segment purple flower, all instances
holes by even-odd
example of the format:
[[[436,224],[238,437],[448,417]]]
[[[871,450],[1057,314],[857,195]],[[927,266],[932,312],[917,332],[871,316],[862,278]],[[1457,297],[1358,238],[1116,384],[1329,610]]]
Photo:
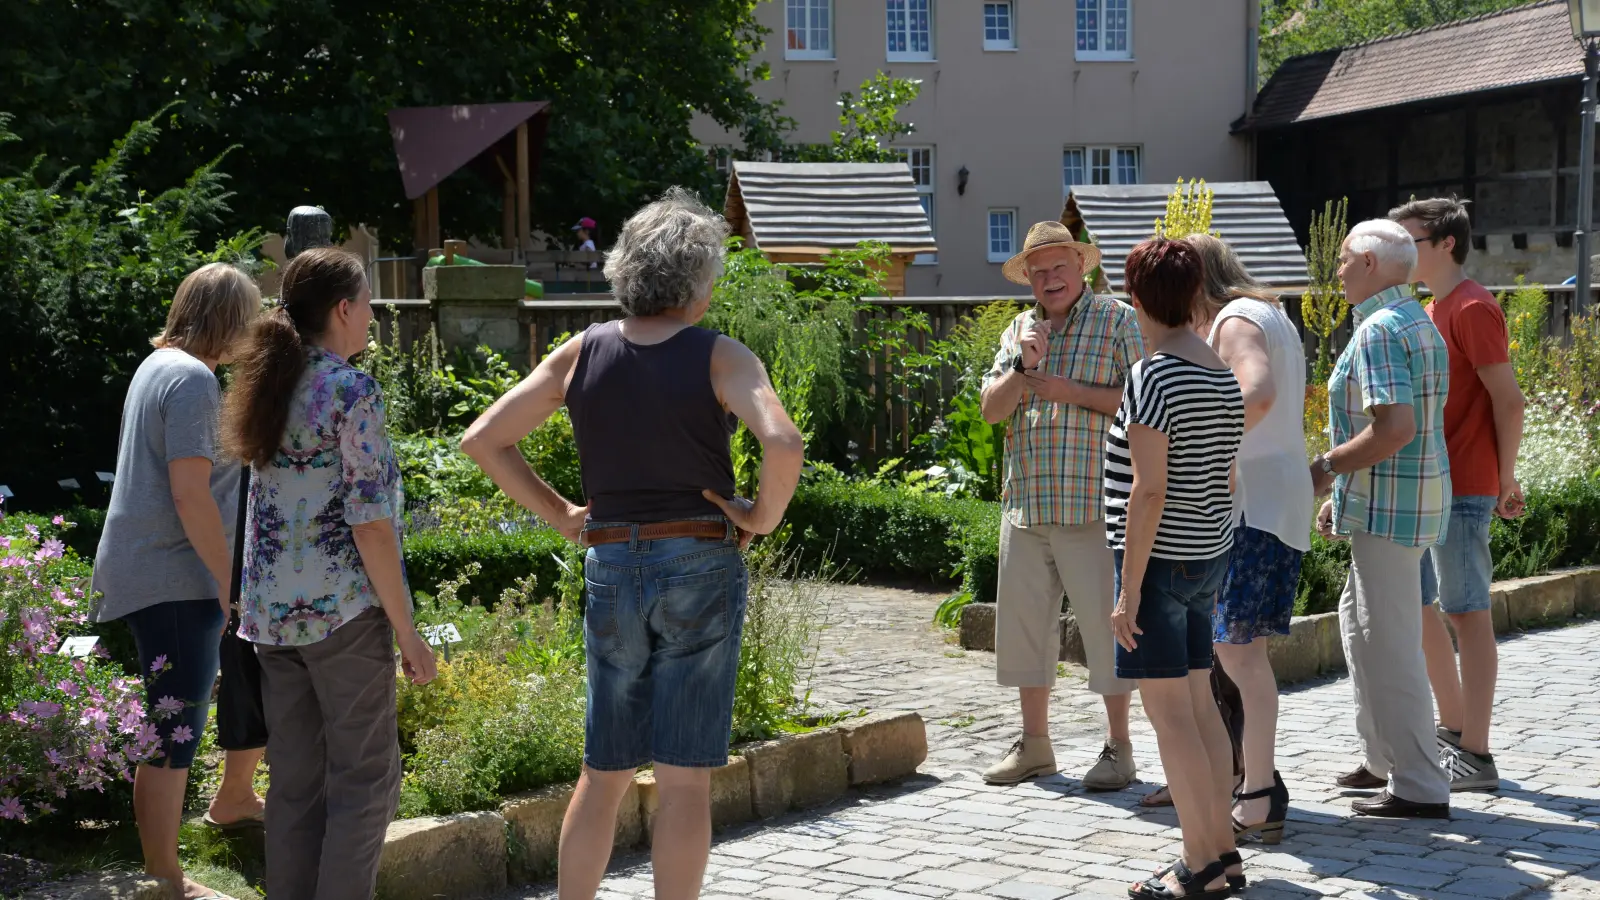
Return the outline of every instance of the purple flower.
[[[46,802],[36,802],[36,810],[41,815],[48,815],[53,813],[56,811],[54,806]]]
[[[57,689],[70,698],[76,698],[79,694],[80,690],[77,684],[67,679],[64,679],[56,685]]]
[[[61,704],[45,701],[29,701],[20,702],[19,707],[25,714],[41,719],[51,719],[60,713],[62,709]]]
[[[156,706],[156,712],[163,718],[182,712],[185,707],[184,702],[171,696],[163,696],[158,702]]]
[[[67,763],[60,751],[52,748],[46,751],[46,760],[53,766],[60,768],[65,767]]]
[[[36,539],[40,536],[40,532],[37,526],[32,524],[28,524],[24,526],[27,533],[32,537]]]
[[[166,670],[168,661],[168,657],[164,654],[157,656],[152,663],[150,670],[151,674],[159,674]]]
[[[103,729],[109,721],[109,717],[106,711],[97,707],[88,707],[82,713],[80,719],[80,724],[91,725]]]
[[[181,725],[174,728],[172,735],[172,740],[177,744],[183,744],[192,741],[194,737],[192,730],[188,725]]]
[[[65,524],[64,517],[61,515],[56,515],[52,520],[52,524],[59,526]]]
[[[22,821],[26,819],[24,809],[20,801],[14,797],[8,797],[0,798],[0,818]]]
[[[64,543],[58,540],[52,539],[44,542],[39,550],[35,553],[34,558],[37,561],[42,562],[46,560],[60,558],[63,556],[65,547]]]

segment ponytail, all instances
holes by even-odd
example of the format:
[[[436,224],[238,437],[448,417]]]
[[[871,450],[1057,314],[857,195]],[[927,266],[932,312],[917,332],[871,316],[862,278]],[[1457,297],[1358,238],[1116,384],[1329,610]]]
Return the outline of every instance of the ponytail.
[[[283,270],[281,306],[254,320],[233,363],[234,384],[224,401],[222,431],[224,453],[258,467],[267,466],[278,453],[285,434],[293,394],[308,365],[306,350],[324,332],[331,313],[341,300],[356,297],[365,283],[365,268],[360,259],[345,251],[326,247],[303,251]]]
[[[230,455],[256,466],[266,466],[276,454],[286,427],[292,392],[306,368],[305,342],[284,308],[280,307],[254,321],[234,362],[234,386],[225,399],[223,417],[224,451]]]

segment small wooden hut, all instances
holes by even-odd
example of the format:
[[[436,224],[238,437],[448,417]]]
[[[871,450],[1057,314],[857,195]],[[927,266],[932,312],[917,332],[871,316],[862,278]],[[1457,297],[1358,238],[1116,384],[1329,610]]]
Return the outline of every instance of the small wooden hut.
[[[884,287],[893,297],[905,295],[905,269],[917,254],[938,252],[934,236],[907,164],[825,163],[769,163],[734,161],[724,212],[734,232],[774,263],[820,263],[828,252],[852,248],[864,241],[878,241],[890,246],[891,260]]]
[[[497,178],[503,183],[503,247],[519,259],[532,249],[531,192],[550,119],[548,101],[391,109],[387,117],[407,199],[414,201],[414,245],[420,255],[443,246],[438,185],[457,170],[472,165],[491,183]]]

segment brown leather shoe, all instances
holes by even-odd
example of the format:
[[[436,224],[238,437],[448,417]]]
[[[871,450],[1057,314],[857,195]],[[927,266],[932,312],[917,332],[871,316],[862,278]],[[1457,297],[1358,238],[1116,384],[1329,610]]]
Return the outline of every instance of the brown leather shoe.
[[[1395,796],[1384,790],[1374,798],[1354,801],[1351,806],[1354,812],[1361,815],[1395,818],[1417,818],[1450,819],[1449,803],[1420,803]]]
[[[1341,788],[1364,790],[1373,790],[1385,788],[1388,784],[1387,780],[1374,775],[1362,765],[1353,771],[1336,779],[1336,784]]]

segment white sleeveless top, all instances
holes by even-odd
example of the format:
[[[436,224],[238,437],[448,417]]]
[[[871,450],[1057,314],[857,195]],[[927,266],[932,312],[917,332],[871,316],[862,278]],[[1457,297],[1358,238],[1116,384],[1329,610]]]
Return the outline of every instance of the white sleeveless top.
[[[1249,527],[1274,535],[1288,547],[1309,552],[1314,500],[1303,424],[1306,382],[1306,366],[1302,342],[1293,323],[1279,305],[1248,298],[1228,302],[1213,324],[1210,338],[1214,345],[1222,322],[1229,318],[1241,317],[1257,325],[1265,336],[1276,397],[1267,415],[1245,434],[1237,455],[1238,473],[1234,510]]]

